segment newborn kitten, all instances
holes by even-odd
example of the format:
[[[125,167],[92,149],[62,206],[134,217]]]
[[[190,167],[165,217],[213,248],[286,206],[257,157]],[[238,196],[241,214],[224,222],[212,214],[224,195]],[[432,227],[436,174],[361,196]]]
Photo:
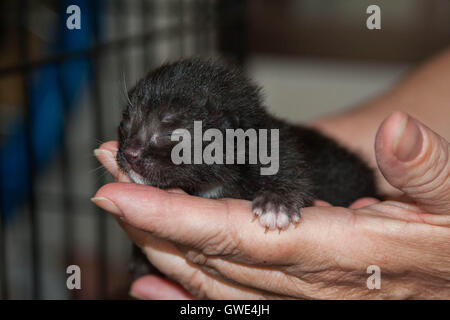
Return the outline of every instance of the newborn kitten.
[[[314,199],[321,199],[337,206],[347,206],[358,198],[376,195],[373,173],[363,161],[354,154],[340,146],[336,142],[312,129],[290,124],[267,113],[262,104],[260,89],[237,70],[218,62],[190,59],[164,65],[151,72],[132,89],[129,95],[130,103],[124,111],[119,130],[119,148],[117,159],[120,167],[134,182],[164,188],[180,188],[192,195],[211,198],[231,197],[252,200],[252,207],[261,224],[268,229],[283,229],[300,220],[300,208],[312,205]],[[201,120],[203,131],[213,127],[224,133],[226,129],[274,129],[279,129],[279,171],[273,175],[261,175],[261,164],[248,164],[248,154],[244,164],[174,164],[171,158],[172,148],[179,142],[171,140],[171,135],[177,129],[187,129],[193,137],[194,121]],[[209,143],[203,141],[203,147]]]
[[[373,173],[363,161],[354,154],[340,146],[336,142],[312,129],[290,124],[274,117],[265,111],[259,88],[237,70],[218,62],[189,59],[162,66],[151,72],[129,92],[129,104],[123,112],[123,118],[119,127],[119,147],[117,158],[120,167],[134,182],[162,188],[180,188],[192,195],[210,198],[221,198],[226,197],[253,200],[252,209],[266,229],[284,229],[300,220],[300,208],[312,205],[314,199],[321,199],[337,206],[347,206],[358,198],[376,195]],[[171,157],[172,148],[179,143],[170,139],[177,129],[186,129],[193,135],[194,121],[201,120],[203,132],[210,128],[218,128],[225,138],[226,129],[267,129],[279,129],[279,171],[273,175],[261,175],[262,164],[249,164],[249,155],[245,154],[245,164],[174,164]],[[133,272],[135,278],[145,274],[158,272],[135,246]],[[268,151],[273,149],[268,136]],[[226,163],[224,153],[222,163]],[[209,143],[203,141],[203,147]]]

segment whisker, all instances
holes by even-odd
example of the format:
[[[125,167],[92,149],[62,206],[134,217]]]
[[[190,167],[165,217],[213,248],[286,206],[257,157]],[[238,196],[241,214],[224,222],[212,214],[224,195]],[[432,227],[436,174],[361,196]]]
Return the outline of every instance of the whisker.
[[[90,175],[96,173],[103,168],[105,169],[106,168],[102,165],[101,165],[97,167],[88,171],[88,172]]]
[[[83,159],[92,158],[92,157],[96,158],[95,154],[92,152],[88,152],[90,153],[87,153],[83,155]],[[114,156],[114,160],[109,160],[109,159],[107,160],[112,162],[110,163],[114,163],[115,162],[117,158],[115,157]]]
[[[105,168],[105,171],[101,172],[101,174],[96,176],[94,181],[97,183],[102,180],[103,180],[103,178],[108,176],[109,174],[109,173]]]
[[[128,102],[128,103],[130,107],[134,107],[129,97],[128,93],[127,84],[126,86],[125,74],[123,70],[122,75],[124,87],[125,92],[124,93]]]

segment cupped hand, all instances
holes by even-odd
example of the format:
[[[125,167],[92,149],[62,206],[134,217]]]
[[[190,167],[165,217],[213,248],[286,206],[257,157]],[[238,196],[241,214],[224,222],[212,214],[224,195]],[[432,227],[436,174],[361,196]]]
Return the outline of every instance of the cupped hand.
[[[450,298],[450,154],[448,142],[414,119],[402,113],[394,113],[384,121],[376,137],[376,152],[379,168],[389,182],[407,195],[411,203],[389,201],[379,202],[372,199],[360,199],[351,208],[332,207],[320,201],[317,206],[302,209],[302,222],[281,232],[266,232],[252,217],[250,201],[231,199],[210,200],[187,195],[180,190],[165,191],[153,187],[126,183],[127,177],[120,173],[114,160],[117,144],[113,142],[105,143],[96,153],[97,157],[120,182],[103,186],[93,199],[96,204],[113,214],[130,237],[144,252],[152,263],[172,281],[154,276],[147,276],[137,280],[132,286],[131,294],[137,298],[168,299],[182,298],[241,299],[312,298],[316,299],[405,298]],[[381,288],[369,289],[367,268],[374,265],[381,270]]]

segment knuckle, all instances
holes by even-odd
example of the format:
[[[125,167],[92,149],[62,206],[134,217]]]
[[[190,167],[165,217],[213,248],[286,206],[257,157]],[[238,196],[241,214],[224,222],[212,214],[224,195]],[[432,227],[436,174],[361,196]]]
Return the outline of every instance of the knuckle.
[[[229,251],[230,246],[232,245],[228,235],[226,231],[224,230],[216,234],[212,235],[211,235],[203,240],[203,242],[201,245],[205,254],[214,255],[226,255]]]
[[[188,250],[185,254],[186,259],[192,263],[199,265],[207,265],[208,261],[208,256],[196,250]]]
[[[239,245],[239,234],[236,230],[235,223],[231,217],[229,203],[227,200],[223,200],[226,207],[226,214],[227,216],[226,223],[220,231],[204,239],[201,245],[205,254],[210,255],[220,255],[224,256],[231,255],[237,253]]]
[[[214,259],[196,250],[189,250],[185,252],[185,256],[186,260],[200,267],[203,272],[211,276],[218,277],[222,277],[221,273],[216,269],[216,264],[214,263]]]
[[[204,274],[202,270],[199,269],[192,272],[192,273],[187,280],[185,287],[191,294],[200,299],[204,299],[209,298],[209,293],[214,289],[210,287],[213,285],[213,281],[210,281]]]
[[[428,153],[425,156],[422,160],[421,170],[418,170],[416,175],[404,186],[404,191],[412,195],[420,195],[421,197],[428,198],[431,196],[438,197],[442,196],[447,197],[450,192],[450,154],[448,142],[439,140],[439,142],[431,145],[432,150]]]

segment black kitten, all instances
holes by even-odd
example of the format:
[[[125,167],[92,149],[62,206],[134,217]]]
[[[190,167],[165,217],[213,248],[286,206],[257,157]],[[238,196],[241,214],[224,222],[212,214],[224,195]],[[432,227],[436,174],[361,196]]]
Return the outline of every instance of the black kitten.
[[[299,221],[301,208],[312,205],[314,199],[321,199],[337,206],[347,206],[358,198],[376,195],[373,173],[361,159],[332,140],[311,129],[286,123],[268,114],[262,105],[261,90],[236,69],[227,67],[223,63],[190,59],[164,65],[151,72],[130,91],[128,107],[124,110],[119,129],[119,149],[117,157],[120,168],[135,182],[163,188],[178,187],[193,195],[211,198],[231,197],[252,200],[254,213],[259,216],[260,223],[268,229],[285,229],[290,223]],[[174,164],[171,157],[172,148],[179,142],[172,141],[171,136],[179,129],[185,129],[192,133],[195,121],[201,121],[204,131],[210,128],[216,128],[225,134],[225,129],[279,129],[279,171],[273,175],[261,175],[262,164],[248,164],[249,156],[245,154],[246,164]],[[269,140],[268,151],[272,147]]]
[[[119,142],[118,163],[134,182],[146,184],[162,188],[178,187],[193,195],[211,198],[229,197],[253,200],[253,210],[263,226],[272,229],[288,227],[290,222],[299,222],[301,208],[312,205],[314,199],[321,199],[338,206],[347,206],[358,198],[376,195],[373,173],[356,155],[314,130],[289,124],[268,114],[263,107],[259,88],[237,70],[218,62],[189,59],[162,66],[147,75],[130,92],[130,103],[123,113],[123,119],[119,128]],[[279,129],[279,171],[273,175],[261,175],[261,164],[205,164],[174,164],[171,158],[171,151],[178,142],[170,140],[176,129],[186,129],[192,133],[195,121],[200,120],[204,131],[214,127],[225,134],[225,129]]]

